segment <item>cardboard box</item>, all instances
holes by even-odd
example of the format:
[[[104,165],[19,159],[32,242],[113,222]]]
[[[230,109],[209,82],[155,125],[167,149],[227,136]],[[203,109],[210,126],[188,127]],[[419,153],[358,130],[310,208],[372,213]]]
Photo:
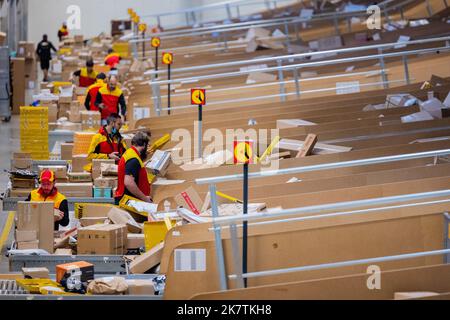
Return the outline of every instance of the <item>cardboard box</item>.
[[[22,242],[33,241],[38,240],[38,235],[36,230],[16,230],[15,233],[15,240],[18,242]]]
[[[11,161],[11,170],[31,170],[33,162],[30,153],[24,153],[16,152],[13,154],[13,158]]]
[[[127,279],[126,282],[128,285],[128,289],[127,294],[130,295],[154,295],[155,293],[153,282],[152,280],[146,279]]]
[[[37,240],[33,241],[19,242],[17,244],[17,249],[20,250],[28,250],[39,249],[39,240]]]
[[[94,265],[90,263],[83,261],[79,261],[77,262],[73,262],[65,264],[61,264],[56,266],[56,280],[59,284],[60,283],[62,279],[63,279],[67,272],[69,272],[74,269],[79,269],[81,272],[81,281],[86,283],[87,282],[94,279]]]
[[[33,42],[29,42],[21,41],[18,43],[18,47],[16,56],[19,57],[33,59],[35,58],[35,46]]]
[[[113,206],[112,204],[108,204],[86,203],[81,203],[79,204],[75,204],[75,216],[78,220],[79,219],[86,217],[107,217],[110,210]]]
[[[130,264],[129,269],[132,274],[142,274],[146,272],[157,265],[160,264],[163,250],[164,246],[164,243],[160,243],[149,251],[139,256],[133,260]]]
[[[89,198],[92,197],[92,192],[93,184],[91,183],[56,183],[56,187],[58,188],[58,191],[64,195],[69,198],[76,198],[85,197]]]
[[[60,99],[58,102],[58,119],[62,117],[68,117],[68,112],[70,112],[70,106],[71,108],[70,100],[67,104],[67,102],[62,102]]]
[[[61,160],[72,160],[72,152],[74,145],[73,143],[61,143]]]
[[[24,276],[25,279],[29,278],[34,279],[49,279],[49,271],[48,269],[44,267],[32,268],[24,268],[26,267],[22,268],[22,272]]]
[[[51,254],[54,250],[54,202],[31,202],[19,201],[17,205],[16,224],[17,230],[22,231],[37,231],[39,243],[39,248],[45,250]]]
[[[124,225],[128,226],[127,227],[128,232],[133,233],[141,233],[142,231],[142,226],[137,223],[134,219],[127,211],[120,209],[116,207],[112,207],[108,213],[108,218],[115,224]]]
[[[11,198],[12,197],[28,197],[28,196],[32,190],[33,189],[11,189],[9,194]]]
[[[80,112],[82,111],[79,105],[71,105],[70,109],[68,113],[68,118],[70,122],[77,123],[81,123],[81,114]]]
[[[143,234],[137,234],[129,233],[127,236],[127,243],[128,249],[135,249],[143,247],[145,247],[145,235]]]
[[[179,194],[174,197],[175,201],[177,205],[187,209],[198,215],[201,213],[201,209],[203,206],[203,201],[200,197],[196,190],[191,186],[186,190]]]
[[[2,47],[5,43],[6,37],[7,39],[7,34],[4,32],[0,32],[0,44]]]
[[[35,179],[24,179],[13,177],[11,178],[12,188],[15,189],[27,189],[27,190],[35,188]]]
[[[101,163],[100,166],[101,171],[101,175],[104,177],[108,177],[110,176],[117,177],[118,173],[118,165],[107,163]]]
[[[305,157],[312,154],[314,147],[318,140],[317,135],[313,134],[308,134],[303,145],[301,150],[298,153],[296,157],[297,158]]]
[[[58,248],[60,249],[56,249],[54,254],[57,255],[65,255],[70,256],[74,253],[72,253],[72,249],[64,249]]]
[[[39,171],[40,173],[45,170],[50,170],[54,172],[56,180],[57,179],[66,179],[67,177],[67,167],[65,166],[38,166]]]
[[[12,114],[20,114],[20,107],[25,105],[25,58],[11,58],[11,75],[12,75],[11,79],[12,83],[11,82],[12,92]]]
[[[116,177],[99,177],[94,180],[94,186],[98,188],[117,188],[118,180],[118,178]]]
[[[101,176],[101,168],[102,164],[109,164],[113,165],[115,164],[115,160],[113,159],[93,159],[92,162],[92,177],[94,181]]]
[[[87,155],[76,155],[72,156],[72,172],[83,172],[84,170],[84,165],[85,167],[88,163],[89,165],[89,160],[87,159]]]
[[[57,120],[58,108],[56,104],[48,104],[50,105],[46,105],[48,109],[48,121],[51,122],[56,122]]]
[[[69,179],[69,182],[75,183],[82,182],[91,182],[92,180],[91,173],[87,172],[71,172],[67,174]]]
[[[109,219],[108,218],[107,216],[103,217],[84,217],[80,219],[79,219],[81,227],[87,227],[92,225],[101,224],[108,224]]]
[[[82,130],[96,131],[100,128],[101,122],[101,116],[99,112],[97,111],[82,111],[80,112],[81,118]]]
[[[77,250],[78,254],[104,254],[121,255],[126,253],[127,247],[127,225],[107,224],[102,225],[93,225],[88,227],[80,228],[78,231],[78,239]]]

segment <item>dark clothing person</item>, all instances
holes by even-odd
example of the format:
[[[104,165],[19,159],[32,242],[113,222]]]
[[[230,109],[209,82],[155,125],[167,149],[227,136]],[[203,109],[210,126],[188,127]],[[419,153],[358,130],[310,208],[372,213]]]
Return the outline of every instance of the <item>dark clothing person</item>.
[[[39,56],[41,69],[43,70],[44,74],[44,82],[48,81],[48,71],[50,67],[51,53],[52,49],[55,53],[57,51],[53,44],[44,38],[38,45],[37,47],[36,54]]]

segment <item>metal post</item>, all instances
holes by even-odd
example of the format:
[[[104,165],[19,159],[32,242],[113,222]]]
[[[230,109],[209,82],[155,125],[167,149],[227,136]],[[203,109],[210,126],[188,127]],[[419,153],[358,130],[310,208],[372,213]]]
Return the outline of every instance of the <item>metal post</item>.
[[[227,36],[227,32],[225,31],[223,32],[224,48],[224,52],[228,52],[228,47]]]
[[[299,80],[298,69],[296,68],[294,68],[293,72],[295,81],[296,91],[297,98],[301,97],[300,96],[300,87]]]
[[[157,46],[155,49],[155,71],[158,72],[158,59],[159,49]],[[158,73],[157,72],[155,76],[157,80],[158,77]]]
[[[155,111],[155,115],[160,116],[161,112],[161,102],[160,85],[158,84],[154,84],[153,81],[154,82],[156,77],[155,76],[154,78],[152,74],[152,84],[151,87],[152,87],[153,101]]]
[[[282,69],[278,70],[278,74],[280,86],[280,99],[282,102],[286,101],[285,92],[284,77]],[[277,64],[279,68],[280,67],[282,66],[282,60],[277,60]]]
[[[295,23],[294,25],[296,37],[297,42],[298,41],[300,40],[299,33],[298,23]]]
[[[389,15],[388,9],[387,8],[385,4],[384,9],[384,13],[386,21],[386,23],[390,23],[391,21]]]
[[[402,58],[404,67],[405,78],[405,82],[408,86],[410,83],[410,78],[408,65],[408,61],[407,56],[404,55]]]
[[[215,242],[216,256],[217,260],[220,285],[221,290],[227,290],[227,279],[225,270],[224,253],[222,244],[221,231],[221,227],[213,223],[214,230],[215,236]],[[214,218],[216,218],[219,216],[218,211],[216,188],[215,184],[210,184],[209,188],[210,192],[212,213]]]
[[[171,99],[170,101],[171,95],[171,83],[169,82],[168,85],[168,93],[167,97],[168,107],[168,115],[170,115]],[[170,81],[171,79],[171,74],[170,69],[171,71],[171,66],[172,65],[168,64],[168,80]]]
[[[450,216],[448,212],[444,212],[444,249],[450,249],[450,235],[449,231],[450,227]],[[446,264],[450,263],[450,254],[448,254],[444,256],[444,263]],[[241,280],[242,278],[242,274],[240,274]]]
[[[433,15],[433,11],[430,3],[429,0],[426,0],[426,5],[429,17],[431,17]]]
[[[289,31],[289,27],[287,22],[285,22],[284,27],[285,27],[286,41],[286,42],[288,48],[290,44]]]
[[[232,16],[231,9],[229,4],[226,4],[227,15],[229,20],[232,20]]]
[[[400,7],[400,11],[401,19],[404,20],[405,20],[403,7]]]
[[[193,24],[196,24],[197,23],[197,19],[194,11],[191,12],[191,13]]]
[[[146,43],[145,38],[145,32],[142,32],[142,52],[143,60],[145,60],[145,41]]]
[[[240,254],[238,239],[237,230],[236,224],[232,223],[229,225],[230,231],[230,235],[232,247],[233,257],[232,255],[236,278],[236,284],[237,288],[244,288],[244,283],[242,275],[242,260]]]
[[[336,33],[336,35],[340,36],[341,35],[340,32],[339,26],[338,19],[336,15],[335,14],[333,20]]]
[[[385,64],[383,56],[380,56],[379,60],[380,62],[381,73],[383,84],[384,89],[388,89],[387,76],[385,72]],[[382,55],[382,48],[378,48],[378,51],[379,55]]]
[[[185,14],[186,21],[186,25],[189,26],[190,24],[189,14],[187,11]]]
[[[348,31],[350,33],[352,32],[351,19],[349,18],[346,19]]]
[[[236,5],[237,17],[239,20],[241,18],[239,5]]]
[[[243,215],[247,215],[248,213],[248,163],[244,163],[243,168]],[[242,263],[243,267],[242,270],[244,274],[247,273],[248,251],[248,222],[244,220],[243,227],[243,259]],[[244,286],[246,289],[247,285],[247,279],[244,279]]]
[[[157,16],[157,21],[158,27],[161,27],[161,17],[159,16]]]
[[[200,103],[198,106],[198,158],[201,159],[202,157],[202,106]]]

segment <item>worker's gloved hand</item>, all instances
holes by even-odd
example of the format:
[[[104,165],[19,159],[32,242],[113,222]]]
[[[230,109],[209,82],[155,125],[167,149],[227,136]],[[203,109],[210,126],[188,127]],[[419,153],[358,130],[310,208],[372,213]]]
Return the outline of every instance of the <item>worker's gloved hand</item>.
[[[152,197],[148,196],[146,198],[146,202],[151,203],[153,203],[153,201]]]
[[[114,152],[110,154],[107,156],[111,159],[118,160],[120,160],[119,155],[119,153],[118,152]]]
[[[56,222],[62,220],[64,216],[64,213],[57,209],[55,209],[54,212],[54,221]]]

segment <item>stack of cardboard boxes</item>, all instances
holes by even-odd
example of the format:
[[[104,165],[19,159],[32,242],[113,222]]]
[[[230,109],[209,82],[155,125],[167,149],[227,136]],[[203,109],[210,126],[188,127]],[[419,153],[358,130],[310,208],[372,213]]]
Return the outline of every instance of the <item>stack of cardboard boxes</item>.
[[[92,178],[94,182],[94,198],[112,198],[113,192],[117,187],[118,180],[117,177],[117,167],[115,164],[115,160],[111,159],[94,159],[92,163]]]
[[[11,184],[10,197],[27,197],[31,191],[31,190],[35,188],[36,182],[35,177],[31,176],[23,176],[19,177],[11,174]],[[21,170],[32,171],[32,161],[30,153],[14,153],[11,162],[11,171]]]
[[[35,52],[35,46],[33,42],[20,41],[18,45],[17,56],[19,58],[25,58],[25,89],[33,89],[36,87],[37,75],[36,57]]]
[[[54,202],[26,202],[20,201],[18,205],[16,217],[16,225],[15,238],[17,245],[17,249],[21,250],[34,249],[42,249],[51,254],[54,252]]]

